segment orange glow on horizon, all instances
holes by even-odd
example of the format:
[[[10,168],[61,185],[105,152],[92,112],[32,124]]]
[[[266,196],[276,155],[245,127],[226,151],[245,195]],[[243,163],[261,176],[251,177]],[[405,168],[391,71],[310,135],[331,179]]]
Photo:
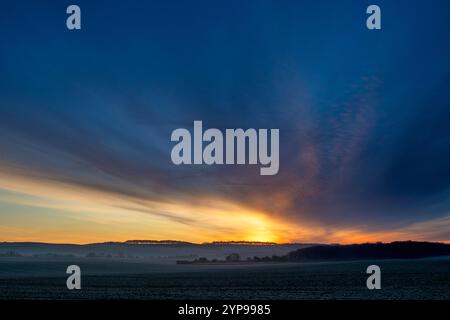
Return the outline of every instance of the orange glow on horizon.
[[[6,174],[0,170],[0,202],[3,206],[0,224],[0,241],[22,241],[81,244],[112,241],[120,242],[136,239],[187,241],[197,243],[220,241],[251,241],[285,243],[292,242],[315,243],[338,243],[342,244],[410,240],[426,241],[429,234],[434,230],[450,227],[450,217],[447,217],[409,225],[399,230],[381,231],[375,232],[356,227],[330,227],[304,222],[275,219],[263,211],[230,201],[230,199],[197,197],[193,199],[162,199],[158,201],[133,198],[104,191],[94,190],[59,182],[40,180],[18,175]],[[278,199],[282,200],[279,209],[287,205],[288,197],[277,195]],[[437,241],[450,243],[450,239],[435,239]]]

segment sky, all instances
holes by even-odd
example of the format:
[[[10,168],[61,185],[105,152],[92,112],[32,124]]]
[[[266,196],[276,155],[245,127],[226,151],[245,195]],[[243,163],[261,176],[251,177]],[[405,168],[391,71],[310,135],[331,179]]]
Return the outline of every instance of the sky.
[[[376,1],[382,12],[382,30],[367,30],[366,23],[368,1],[268,1],[197,1],[17,1],[1,4],[0,21],[0,241],[29,241],[83,243],[137,239],[173,239],[197,242],[230,240],[343,243],[404,240],[450,241],[450,1]],[[175,165],[171,162],[171,132],[178,128],[193,129],[193,120],[202,120],[204,128],[280,128],[280,169],[276,176],[260,176],[259,166]],[[66,7],[74,3],[81,7],[82,30],[70,31],[66,28]]]

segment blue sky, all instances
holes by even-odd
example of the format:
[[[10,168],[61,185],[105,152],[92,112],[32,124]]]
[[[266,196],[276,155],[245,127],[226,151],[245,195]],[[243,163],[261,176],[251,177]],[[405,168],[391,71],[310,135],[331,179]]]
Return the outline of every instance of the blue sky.
[[[382,30],[370,31],[365,26],[368,1],[76,1],[82,12],[82,30],[69,32],[65,27],[67,1],[18,1],[2,5],[0,16],[0,177],[0,224],[7,240],[31,239],[81,241],[139,236],[201,240],[247,236],[240,225],[246,214],[256,225],[255,239],[346,241],[345,236],[356,239],[405,238],[450,241],[450,41],[450,5],[449,1],[376,1],[382,11]],[[170,160],[170,132],[179,127],[192,128],[193,120],[202,120],[206,128],[280,128],[280,174],[263,178],[255,166],[174,166]],[[64,238],[70,225],[83,237]],[[101,198],[101,206],[91,201]],[[48,231],[50,220],[55,225]]]

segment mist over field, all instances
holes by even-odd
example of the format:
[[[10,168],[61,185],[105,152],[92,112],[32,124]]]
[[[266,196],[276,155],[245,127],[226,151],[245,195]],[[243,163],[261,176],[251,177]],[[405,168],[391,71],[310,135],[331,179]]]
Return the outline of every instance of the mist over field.
[[[31,243],[0,243],[0,299],[303,299],[450,299],[450,256],[447,251],[449,246],[437,243],[402,242],[390,244],[337,245],[289,244],[280,245],[272,244],[247,245],[237,244],[194,244],[190,243],[154,244],[106,243],[84,245],[74,245]],[[368,290],[366,286],[366,267],[374,264],[380,266],[382,273],[382,290]],[[81,290],[68,290],[66,286],[67,275],[66,270],[69,265],[78,265],[81,269]],[[399,259],[392,257],[408,254],[412,248],[427,248],[429,256],[434,249],[436,255],[427,258]],[[208,262],[184,264],[175,263],[180,259],[193,260],[203,258]],[[241,260],[231,263],[225,259],[232,254],[238,254]],[[368,259],[381,253],[390,253],[389,259]],[[413,251],[415,256],[421,255],[418,249]],[[360,249],[369,248],[361,254]],[[283,261],[282,256],[291,259]]]
[[[6,243],[0,243],[0,260],[2,255],[26,259],[44,259],[48,260],[66,258],[71,257],[76,258],[97,259],[139,261],[155,262],[160,263],[173,263],[177,260],[184,259],[192,259],[203,257],[210,259],[223,259],[227,256],[233,253],[237,253],[244,259],[255,256],[262,257],[276,255],[284,255],[294,250],[307,247],[313,244],[261,244],[257,245],[249,244],[198,244],[182,242],[178,242],[170,244],[143,244],[121,243],[103,243],[82,245],[68,244],[24,243]]]
[[[160,265],[152,263],[135,263],[116,261],[110,262],[86,259],[77,261],[82,269],[82,279],[81,290],[67,290],[65,269],[73,260],[31,262],[0,260],[0,299],[182,299],[364,299],[450,299],[450,259],[439,258],[437,259],[423,259],[412,262],[408,260],[391,260],[310,263],[223,265]],[[382,290],[368,290],[366,286],[367,275],[365,271],[368,265],[376,263],[382,268]]]

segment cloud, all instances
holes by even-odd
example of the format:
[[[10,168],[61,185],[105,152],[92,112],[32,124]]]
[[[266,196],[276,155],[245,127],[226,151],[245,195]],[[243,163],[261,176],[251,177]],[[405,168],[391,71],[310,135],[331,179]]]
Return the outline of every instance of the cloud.
[[[343,25],[342,19],[356,12],[342,5],[333,6],[328,20],[335,28],[325,27],[312,18],[324,14],[322,6],[311,3],[306,11],[294,1],[288,11],[271,2],[256,8],[245,6],[252,16],[239,15],[227,4],[219,16],[216,8],[205,3],[202,12],[195,12],[195,21],[185,12],[193,12],[189,4],[172,11],[162,4],[148,4],[153,10],[139,10],[151,24],[142,25],[123,16],[120,30],[115,27],[106,34],[103,24],[93,21],[89,31],[75,39],[53,30],[52,46],[48,48],[35,41],[56,22],[49,16],[33,37],[25,28],[2,28],[0,33],[6,39],[21,39],[20,43],[3,48],[0,61],[3,76],[0,80],[0,174],[9,178],[3,182],[3,188],[43,197],[38,186],[47,190],[44,196],[69,200],[74,194],[77,201],[99,197],[103,210],[116,210],[125,215],[131,212],[206,232],[209,227],[233,233],[234,227],[225,223],[226,211],[246,212],[253,221],[269,221],[292,239],[314,238],[313,230],[317,230],[317,239],[343,239],[344,235],[358,234],[358,238],[404,228],[419,236],[418,228],[431,238],[447,238],[445,222],[442,228],[431,222],[446,218],[449,212],[450,170],[450,128],[447,120],[450,116],[448,85],[450,72],[448,35],[444,29],[421,23],[415,26],[407,12],[394,22],[391,32],[371,37],[353,21]],[[280,172],[274,177],[261,177],[256,166],[174,166],[170,160],[170,132],[179,127],[191,128],[194,120],[202,120],[206,128],[280,128]],[[439,24],[446,21],[441,14],[426,11],[420,15]],[[99,11],[114,17],[117,9],[112,6]],[[401,32],[406,24],[415,37],[410,39]],[[215,220],[209,217],[212,211],[221,216]]]

